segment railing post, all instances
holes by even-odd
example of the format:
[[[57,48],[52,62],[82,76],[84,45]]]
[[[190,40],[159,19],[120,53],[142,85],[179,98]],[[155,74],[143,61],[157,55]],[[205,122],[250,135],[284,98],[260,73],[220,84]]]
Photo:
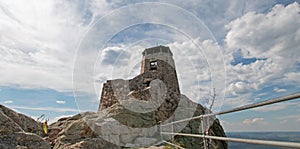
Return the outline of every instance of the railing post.
[[[172,133],[174,133],[174,123],[173,125],[172,123],[171,128]],[[172,139],[173,144],[175,141],[174,137],[176,136],[174,135],[173,134]]]
[[[200,119],[201,120],[201,124],[202,130],[201,129],[203,136],[204,134],[203,141],[204,145],[204,149],[207,149],[207,145],[205,137],[204,124],[204,119],[202,115]]]

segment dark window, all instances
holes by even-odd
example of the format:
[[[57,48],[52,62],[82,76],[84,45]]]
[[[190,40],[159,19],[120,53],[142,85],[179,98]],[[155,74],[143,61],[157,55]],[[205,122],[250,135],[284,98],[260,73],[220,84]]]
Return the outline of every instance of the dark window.
[[[147,85],[145,86],[149,87],[151,82],[152,81],[148,81],[144,83]]]
[[[151,61],[150,64],[150,70],[157,70],[157,64],[158,66],[157,61]]]

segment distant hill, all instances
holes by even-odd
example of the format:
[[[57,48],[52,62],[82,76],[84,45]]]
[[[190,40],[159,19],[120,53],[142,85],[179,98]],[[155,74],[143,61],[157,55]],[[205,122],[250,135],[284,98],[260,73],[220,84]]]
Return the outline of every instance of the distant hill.
[[[300,132],[230,132],[226,133],[228,137],[239,138],[257,139],[264,140],[281,141],[296,142],[300,142]],[[267,146],[259,145],[248,144],[242,143],[229,142],[228,144],[230,149],[241,149],[239,148],[248,149],[254,149],[252,148],[259,149],[284,149],[280,147]]]

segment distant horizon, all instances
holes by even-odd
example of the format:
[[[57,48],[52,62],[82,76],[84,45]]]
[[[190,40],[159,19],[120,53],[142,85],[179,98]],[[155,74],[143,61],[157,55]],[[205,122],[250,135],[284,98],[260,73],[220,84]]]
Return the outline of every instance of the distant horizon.
[[[300,131],[258,131],[260,132],[256,131],[231,131],[229,132],[225,131],[225,133],[272,133],[276,132],[274,133],[278,132],[291,133],[300,133]]]

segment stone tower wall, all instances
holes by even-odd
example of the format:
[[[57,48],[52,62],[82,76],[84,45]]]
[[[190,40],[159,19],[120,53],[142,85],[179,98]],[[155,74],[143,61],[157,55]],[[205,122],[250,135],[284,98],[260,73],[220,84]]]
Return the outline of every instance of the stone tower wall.
[[[114,93],[112,85],[111,80],[107,80],[107,82],[103,84],[101,96],[101,103],[100,103],[98,111],[100,111],[109,107],[114,104],[118,102]]]

